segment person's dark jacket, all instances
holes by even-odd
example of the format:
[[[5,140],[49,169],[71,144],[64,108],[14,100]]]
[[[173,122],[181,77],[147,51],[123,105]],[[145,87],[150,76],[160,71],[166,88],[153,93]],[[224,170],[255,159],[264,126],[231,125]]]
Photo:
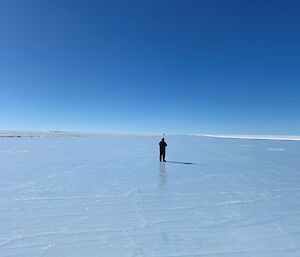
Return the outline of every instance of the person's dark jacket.
[[[159,144],[160,148],[161,151],[165,151],[165,149],[167,145],[167,143],[163,140],[161,140]]]

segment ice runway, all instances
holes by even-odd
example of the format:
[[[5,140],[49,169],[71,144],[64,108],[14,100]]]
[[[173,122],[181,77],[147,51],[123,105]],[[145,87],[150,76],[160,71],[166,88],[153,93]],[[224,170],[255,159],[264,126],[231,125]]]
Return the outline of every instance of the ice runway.
[[[263,140],[211,138],[192,136],[167,136],[167,163],[159,163],[158,137],[150,136],[103,136],[101,137],[64,137],[0,138],[0,257],[197,257],[295,257],[300,255],[300,141]]]

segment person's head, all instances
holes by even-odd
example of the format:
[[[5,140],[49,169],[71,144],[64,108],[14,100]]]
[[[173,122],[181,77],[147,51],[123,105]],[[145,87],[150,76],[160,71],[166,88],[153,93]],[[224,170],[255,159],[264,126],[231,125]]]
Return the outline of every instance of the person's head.
[[[162,141],[164,141],[164,138],[162,138]]]

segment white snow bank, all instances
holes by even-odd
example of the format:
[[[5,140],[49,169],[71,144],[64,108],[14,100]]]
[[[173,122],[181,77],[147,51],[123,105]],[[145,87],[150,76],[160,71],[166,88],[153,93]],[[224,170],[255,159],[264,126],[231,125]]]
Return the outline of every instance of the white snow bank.
[[[207,134],[190,134],[196,136],[201,136],[219,138],[240,139],[246,139],[265,140],[283,140],[296,141],[300,140],[300,136],[295,136],[277,135],[248,135],[230,134],[225,135],[221,134],[219,135]]]

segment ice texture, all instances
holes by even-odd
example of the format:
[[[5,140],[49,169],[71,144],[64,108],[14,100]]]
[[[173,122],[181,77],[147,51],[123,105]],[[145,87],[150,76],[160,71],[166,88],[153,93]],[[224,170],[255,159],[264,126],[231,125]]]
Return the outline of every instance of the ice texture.
[[[158,136],[104,136],[100,137],[64,137],[0,138],[0,257],[201,257],[296,257],[300,255],[300,141],[284,141],[211,138],[195,136],[167,136],[167,163],[159,163]]]

